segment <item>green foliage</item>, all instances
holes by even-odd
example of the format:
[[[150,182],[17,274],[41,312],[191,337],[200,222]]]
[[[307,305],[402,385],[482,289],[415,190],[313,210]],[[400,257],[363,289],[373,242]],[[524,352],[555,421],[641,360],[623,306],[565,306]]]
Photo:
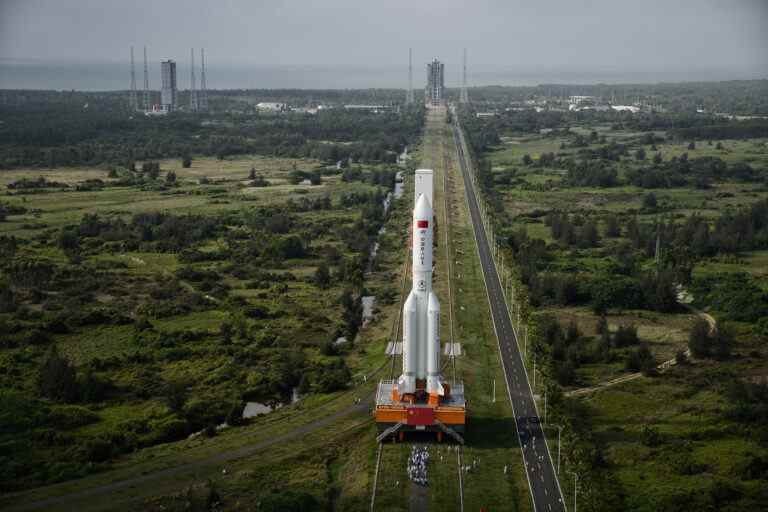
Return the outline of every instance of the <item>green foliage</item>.
[[[29,398],[21,392],[8,389],[0,389],[0,434],[4,435],[28,432],[39,426],[45,424],[47,420],[47,411],[40,401]]]
[[[65,401],[73,401],[77,399],[78,395],[78,388],[75,369],[66,358],[60,355],[54,344],[48,351],[46,356],[38,372],[38,386],[42,396],[56,400]]]
[[[259,512],[313,512],[318,510],[319,504],[317,500],[311,495],[305,492],[286,489],[273,489],[267,494],[260,496]]]
[[[82,406],[67,405],[63,406],[55,406],[51,408],[48,418],[51,424],[57,428],[62,429],[75,429],[98,421],[100,417],[88,409]]]
[[[328,288],[331,282],[331,275],[328,267],[325,263],[321,263],[317,269],[315,273],[313,278],[314,282],[319,288],[324,289]]]
[[[663,443],[663,438],[657,429],[651,426],[645,425],[641,431],[641,441],[643,445],[650,447],[657,447]]]
[[[714,276],[707,276],[694,280],[693,291],[698,302],[712,305],[715,309],[724,313],[727,319],[745,322],[755,322],[768,316],[768,294],[756,285],[753,277],[745,273],[733,273]]]
[[[643,374],[648,375],[655,374],[656,362],[647,344],[641,344],[637,349],[630,351],[627,357],[625,365],[627,370],[636,371],[641,371]]]
[[[314,385],[318,392],[325,393],[329,393],[340,390],[345,389],[348,385],[351,379],[351,373],[345,362],[342,358],[334,358],[330,363],[319,365],[314,372]]]

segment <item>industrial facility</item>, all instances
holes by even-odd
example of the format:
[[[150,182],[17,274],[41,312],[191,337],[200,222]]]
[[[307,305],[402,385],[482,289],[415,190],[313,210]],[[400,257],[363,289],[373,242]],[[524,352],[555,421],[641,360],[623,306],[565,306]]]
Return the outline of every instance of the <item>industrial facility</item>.
[[[170,59],[161,62],[161,86],[159,103],[154,102],[157,97],[156,91],[151,91],[149,84],[149,70],[146,47],[144,47],[144,87],[142,100],[140,105],[137,88],[134,55],[134,48],[131,46],[130,57],[130,89],[129,104],[131,109],[143,112],[149,116],[164,115],[179,109],[179,103],[176,62]],[[205,57],[204,48],[200,52],[201,64],[199,90],[197,86],[197,76],[195,70],[194,48],[190,54],[190,85],[188,110],[192,112],[204,112],[208,110],[208,103],[206,79]]]
[[[412,288],[403,306],[402,374],[396,379],[380,380],[376,396],[375,417],[379,433],[379,441],[395,436],[402,441],[408,433],[421,432],[434,432],[439,442],[447,435],[463,445],[463,434],[465,429],[466,404],[462,382],[449,383],[442,377],[440,360],[441,346],[439,333],[440,305],[437,297],[432,288],[434,233],[433,192],[433,170],[421,169],[415,173],[415,202],[410,241],[412,256]]]
[[[438,106],[445,104],[444,64],[435,58],[433,61],[427,64],[427,84],[425,90],[425,101],[427,105]]]

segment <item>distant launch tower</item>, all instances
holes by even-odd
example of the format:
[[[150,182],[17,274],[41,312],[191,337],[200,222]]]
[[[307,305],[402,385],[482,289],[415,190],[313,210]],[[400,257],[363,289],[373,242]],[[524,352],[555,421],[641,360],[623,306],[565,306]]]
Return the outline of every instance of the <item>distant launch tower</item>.
[[[436,106],[443,105],[445,101],[444,91],[445,87],[444,82],[444,64],[439,61],[435,58],[432,62],[427,64],[427,84],[425,92],[425,102],[429,105]]]
[[[148,70],[147,55],[147,50],[145,45],[144,48],[144,86],[143,103],[143,107],[145,111],[149,111],[151,106],[150,103],[149,78]]]
[[[130,107],[133,111],[138,109],[138,102],[136,86],[135,66],[134,57],[134,48],[135,47],[131,46],[130,51],[131,78],[130,89]]]
[[[176,109],[177,105],[177,86],[176,63],[174,60],[161,61],[161,105],[165,111],[170,112]]]
[[[208,104],[207,87],[206,78],[205,59],[204,48],[201,48],[201,68],[200,89],[198,99],[198,111],[208,112]]]
[[[469,103],[467,87],[467,53],[466,48],[464,48],[463,55],[463,68],[462,85],[461,89],[459,102],[463,104]]]
[[[409,83],[408,84],[408,89],[406,97],[406,104],[410,105],[414,103],[413,79],[412,66],[412,48],[409,48],[409,58],[408,79]]]
[[[379,441],[397,434],[402,441],[407,432],[435,432],[440,442],[446,434],[462,444],[465,425],[466,403],[464,397],[463,384],[456,382],[449,384],[442,376],[440,360],[441,348],[439,330],[440,305],[432,286],[434,234],[433,189],[433,170],[420,169],[415,172],[415,206],[413,212],[411,240],[412,272],[412,288],[403,306],[402,374],[396,380],[381,380],[377,391],[375,416],[379,432]]]
[[[190,81],[190,106],[189,104],[190,111],[194,112],[198,110],[198,100],[196,86],[195,63],[194,54],[194,50],[192,47],[191,52]]]

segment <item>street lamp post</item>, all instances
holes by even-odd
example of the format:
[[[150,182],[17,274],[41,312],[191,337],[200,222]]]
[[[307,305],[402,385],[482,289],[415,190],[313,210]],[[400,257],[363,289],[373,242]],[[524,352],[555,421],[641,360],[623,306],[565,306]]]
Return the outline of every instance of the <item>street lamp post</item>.
[[[577,512],[577,488],[578,476],[576,472],[571,472],[574,476],[574,512]]]
[[[557,470],[558,478],[560,473],[561,451],[561,434],[562,426],[558,426],[558,457]]]

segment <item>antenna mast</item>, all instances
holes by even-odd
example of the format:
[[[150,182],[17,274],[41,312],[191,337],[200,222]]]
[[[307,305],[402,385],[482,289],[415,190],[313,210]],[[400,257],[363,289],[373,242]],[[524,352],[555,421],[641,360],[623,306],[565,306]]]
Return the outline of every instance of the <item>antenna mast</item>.
[[[468,97],[467,84],[467,55],[466,48],[464,48],[463,55],[463,72],[462,85],[460,95],[460,103],[464,104],[469,103]]]
[[[199,108],[202,111],[208,111],[208,104],[207,89],[206,78],[205,63],[204,48],[201,48],[201,74],[200,85]]]
[[[147,58],[147,50],[145,45],[144,48],[144,93],[143,98],[144,108],[145,112],[150,110],[150,101],[149,80]]]
[[[198,110],[198,101],[196,87],[195,63],[194,56],[194,49],[192,48],[190,53],[191,57],[191,68],[190,66],[191,74],[190,101],[190,110],[194,112]]]
[[[137,95],[136,86],[135,67],[134,58],[134,48],[135,47],[131,46],[130,51],[131,74],[130,93],[130,107],[133,111],[138,109]]]

